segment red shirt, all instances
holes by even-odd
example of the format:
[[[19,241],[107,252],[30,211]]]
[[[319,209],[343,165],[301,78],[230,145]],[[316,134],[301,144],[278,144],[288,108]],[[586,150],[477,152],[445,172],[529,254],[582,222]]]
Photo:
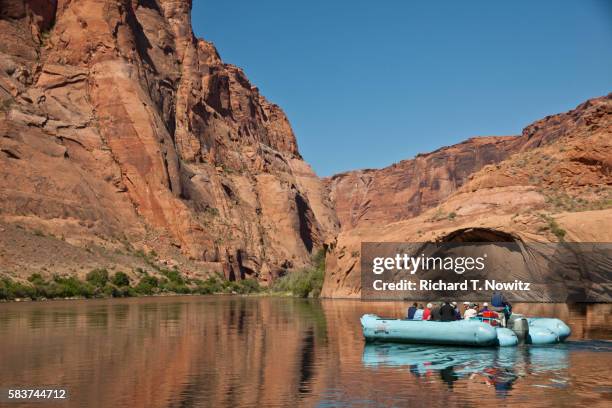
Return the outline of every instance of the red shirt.
[[[427,308],[426,308],[423,313],[423,317],[422,320],[429,320],[431,315],[431,310]]]

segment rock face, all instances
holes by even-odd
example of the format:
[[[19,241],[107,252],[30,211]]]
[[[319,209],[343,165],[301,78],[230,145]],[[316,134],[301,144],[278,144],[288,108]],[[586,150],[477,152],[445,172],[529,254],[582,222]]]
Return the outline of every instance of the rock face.
[[[550,116],[527,126],[520,137],[475,139],[377,171],[353,172],[333,177],[328,181],[342,227],[327,256],[327,273],[322,295],[330,297],[359,297],[361,284],[359,256],[361,242],[437,242],[441,241],[494,242],[502,235],[526,246],[531,242],[612,242],[612,95],[587,101],[568,113]],[[612,301],[608,278],[588,289],[587,298],[592,301]],[[487,157],[477,154],[470,156],[466,151],[480,151],[473,146],[484,146],[489,148]],[[457,171],[457,156],[470,164]],[[580,287],[580,281],[566,283]],[[494,163],[482,167],[487,159]],[[539,276],[540,281],[545,281],[548,276]]]
[[[154,249],[160,258],[171,258],[193,273],[221,272],[233,280],[253,276],[265,281],[288,269],[307,265],[311,253],[332,237],[338,225],[323,186],[309,166],[301,159],[293,132],[281,108],[267,101],[237,67],[224,63],[211,43],[195,38],[191,26],[191,1],[145,0],[93,0],[71,1],[1,0],[0,17],[0,218],[8,232],[20,233],[24,248],[35,243],[27,237],[43,235],[63,241],[67,255],[52,262],[30,262],[11,249],[11,243],[3,239],[0,265],[9,272],[24,274],[44,268],[57,272],[73,271],[74,265],[89,261],[81,249],[108,254]]]
[[[518,148],[515,137],[483,137],[470,139],[460,144],[442,148],[427,154],[421,154],[410,160],[405,160],[379,170],[361,170],[342,173],[325,180],[330,192],[330,196],[334,203],[342,230],[348,230],[360,225],[377,225],[389,223],[413,217],[430,208],[434,207],[451,194],[462,186],[471,174],[488,164],[497,163],[506,158]]]
[[[335,207],[342,230],[349,230],[362,225],[380,225],[414,217],[429,209],[437,206],[466,183],[472,175],[487,165],[500,163],[514,154],[528,151],[554,143],[565,143],[566,139],[579,136],[587,137],[599,127],[608,125],[610,110],[609,97],[589,101],[566,114],[549,116],[526,127],[521,136],[491,137],[476,137],[452,146],[442,148],[430,153],[417,155],[414,159],[402,161],[385,168],[351,171],[333,176],[325,180]],[[571,163],[590,161],[608,166],[611,155],[607,152],[586,146],[580,152],[587,157],[571,159]],[[565,168],[565,173],[574,173],[578,170]],[[598,180],[591,179],[588,184],[598,184]],[[524,172],[524,176],[535,176]],[[574,180],[567,185],[573,185]]]

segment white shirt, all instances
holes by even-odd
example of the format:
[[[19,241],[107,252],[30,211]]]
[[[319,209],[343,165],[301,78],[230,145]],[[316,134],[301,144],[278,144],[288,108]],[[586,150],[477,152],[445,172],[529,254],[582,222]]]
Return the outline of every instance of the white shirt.
[[[477,316],[477,312],[475,309],[469,308],[464,313],[464,319],[469,319],[469,318]]]

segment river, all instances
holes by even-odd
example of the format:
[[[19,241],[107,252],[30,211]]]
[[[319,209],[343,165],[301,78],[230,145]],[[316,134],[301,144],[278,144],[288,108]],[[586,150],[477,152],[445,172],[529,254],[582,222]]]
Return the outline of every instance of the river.
[[[486,348],[477,349],[410,345],[365,345],[361,335],[360,314],[373,312],[385,316],[403,316],[406,304],[339,300],[305,300],[289,298],[221,296],[186,296],[76,301],[58,301],[0,304],[0,389],[46,386],[66,389],[68,397],[60,406],[158,407],[379,406],[496,406],[516,403],[521,406],[610,406],[612,399],[612,305],[517,304],[513,311],[534,315],[559,317],[571,325],[572,335],[566,343],[553,346],[523,346],[508,349]],[[26,406],[12,402],[5,406]]]

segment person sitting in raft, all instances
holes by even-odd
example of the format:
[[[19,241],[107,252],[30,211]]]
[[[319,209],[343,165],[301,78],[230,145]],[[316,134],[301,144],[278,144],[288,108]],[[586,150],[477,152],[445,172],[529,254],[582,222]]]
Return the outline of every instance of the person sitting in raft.
[[[407,319],[410,320],[414,318],[414,315],[417,309],[417,305],[416,301],[413,305],[408,308],[407,313]]]
[[[460,314],[463,315],[469,308],[470,303],[466,301],[467,302],[463,302],[463,312]]]
[[[499,322],[498,321],[499,316],[497,312],[488,309],[481,313],[483,320],[483,322],[490,324],[492,326],[498,326]]]
[[[480,312],[481,314],[487,311],[489,311],[488,304],[489,303],[485,302],[484,301],[482,309],[479,310],[479,314]]]
[[[415,312],[413,318],[413,320],[423,320],[423,304],[419,305],[417,310]]]
[[[430,320],[436,321],[440,321],[440,312],[441,304],[437,304],[436,302],[431,309],[431,316]]]
[[[452,302],[451,305],[453,306],[455,315],[455,320],[461,320],[462,318],[461,313],[458,306],[457,302]]]
[[[431,313],[432,305],[433,304],[429,303],[426,305],[426,309],[424,311],[422,320],[430,320],[431,318]]]
[[[492,300],[491,302],[496,311],[504,313],[505,321],[507,321],[512,313],[512,308],[511,303],[507,302],[503,294],[499,292],[494,292],[492,296]]]
[[[465,311],[464,315],[464,319],[469,319],[472,317],[473,317],[477,316],[477,312],[476,305],[474,304],[470,304],[470,307]]]
[[[446,301],[445,301],[443,305],[440,309],[440,320],[443,322],[447,322],[455,320],[455,310],[453,306],[451,306],[450,302]]]

